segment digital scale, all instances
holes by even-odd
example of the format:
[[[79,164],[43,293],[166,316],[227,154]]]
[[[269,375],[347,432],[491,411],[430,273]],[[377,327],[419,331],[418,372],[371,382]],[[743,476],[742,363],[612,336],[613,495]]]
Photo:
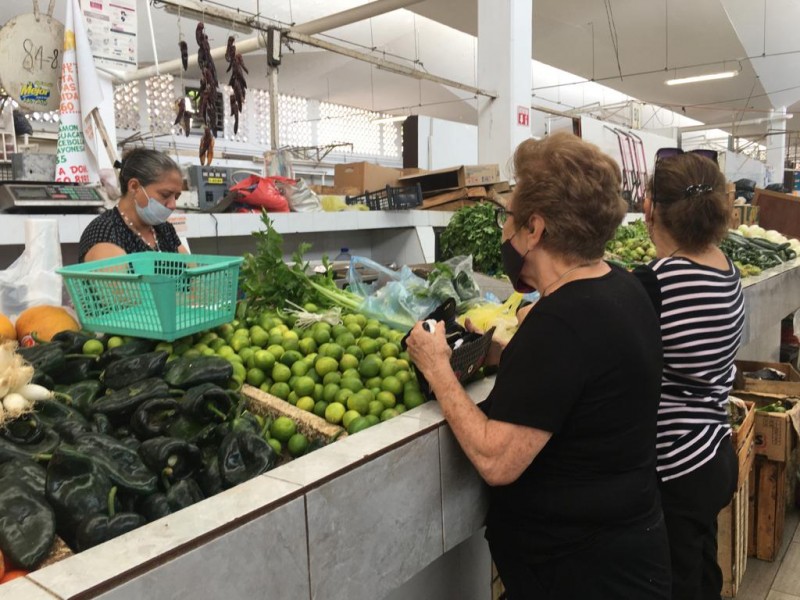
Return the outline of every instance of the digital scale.
[[[190,187],[197,191],[198,210],[209,211],[219,204],[226,196],[230,187],[234,183],[231,178],[231,169],[226,167],[219,167],[192,165],[188,170]]]
[[[97,212],[104,207],[105,198],[98,188],[76,184],[43,182],[29,182],[9,181],[0,183],[0,211],[9,213],[56,212]]]

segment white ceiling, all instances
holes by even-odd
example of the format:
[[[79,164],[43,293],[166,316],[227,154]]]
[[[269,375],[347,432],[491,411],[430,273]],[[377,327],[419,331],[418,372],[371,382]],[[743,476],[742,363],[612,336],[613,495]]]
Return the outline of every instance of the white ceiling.
[[[533,58],[647,102],[668,106],[682,114],[707,123],[724,124],[766,116],[770,109],[785,106],[789,112],[800,109],[800,37],[795,33],[800,21],[800,0],[610,0],[619,47],[618,69],[604,0],[533,0]],[[357,61],[296,45],[293,52],[285,52],[280,74],[280,92],[376,110],[423,114],[465,122],[476,122],[475,103],[469,94],[387,73]],[[477,24],[477,0],[426,0],[403,10],[335,30],[327,34],[420,62],[430,72],[476,86],[475,63]],[[228,0],[222,4],[253,13],[260,8],[263,16],[287,22],[301,23],[368,2],[360,0]],[[177,59],[178,18],[154,7],[153,14],[159,60]],[[673,87],[664,85],[665,78],[741,68],[741,74],[733,79]],[[139,54],[141,65],[153,60],[144,0],[139,0]],[[534,68],[533,102],[563,98],[568,90],[549,87],[552,78],[539,75]],[[266,66],[263,52],[245,57],[251,72],[250,87],[265,87]],[[0,2],[0,23],[31,8],[27,0]],[[194,52],[194,21],[184,18],[179,26]],[[213,46],[224,45],[228,30],[207,26]],[[768,125],[740,126],[736,131],[742,135],[765,134]],[[56,16],[63,19],[65,0],[57,0]],[[800,118],[788,121],[789,129],[800,130]],[[581,84],[573,88],[600,88],[593,84]],[[704,67],[687,67],[711,62]]]

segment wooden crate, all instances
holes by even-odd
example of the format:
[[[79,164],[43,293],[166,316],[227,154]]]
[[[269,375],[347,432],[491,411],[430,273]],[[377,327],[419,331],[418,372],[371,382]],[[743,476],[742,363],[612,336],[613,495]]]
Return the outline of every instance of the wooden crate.
[[[773,561],[777,557],[782,541],[786,508],[787,463],[771,461],[761,456],[756,456],[750,476],[749,489],[749,515],[748,554],[762,560]]]
[[[722,572],[722,597],[735,597],[739,589],[747,564],[748,535],[749,481],[746,477],[729,505],[720,512],[717,519],[718,530],[717,535],[717,547],[718,563]]]
[[[741,487],[748,478],[755,456],[755,403],[751,401],[743,401],[747,410],[745,418],[740,425],[737,430],[733,431],[731,437],[738,459],[738,466],[739,472],[737,489]]]
[[[495,563],[492,560],[492,564],[491,575],[492,579],[491,586],[492,600],[505,600],[506,596],[505,593],[505,589],[503,583],[498,574]]]

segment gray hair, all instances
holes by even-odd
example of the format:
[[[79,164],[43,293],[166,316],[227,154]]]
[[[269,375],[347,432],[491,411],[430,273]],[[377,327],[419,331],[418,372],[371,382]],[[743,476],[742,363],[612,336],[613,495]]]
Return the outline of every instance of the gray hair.
[[[129,151],[124,155],[120,164],[119,178],[120,188],[123,195],[127,193],[129,179],[136,178],[144,187],[162,178],[165,173],[172,171],[180,171],[180,166],[165,153],[160,151],[139,147]]]

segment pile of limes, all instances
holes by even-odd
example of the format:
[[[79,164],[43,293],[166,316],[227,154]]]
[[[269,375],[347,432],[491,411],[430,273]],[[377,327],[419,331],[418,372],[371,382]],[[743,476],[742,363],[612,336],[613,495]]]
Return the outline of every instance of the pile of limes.
[[[306,328],[292,327],[292,321],[269,311],[248,319],[248,324],[234,321],[197,337],[191,346],[180,348],[182,354],[217,355],[228,359],[233,367],[232,385],[236,387],[246,383],[287,401],[299,408],[315,414],[354,433],[404,412],[425,402],[407,356],[400,345],[403,334],[361,314],[344,315],[341,323],[334,325],[321,321]],[[290,443],[288,438],[278,442]],[[175,344],[186,344],[185,339]]]

